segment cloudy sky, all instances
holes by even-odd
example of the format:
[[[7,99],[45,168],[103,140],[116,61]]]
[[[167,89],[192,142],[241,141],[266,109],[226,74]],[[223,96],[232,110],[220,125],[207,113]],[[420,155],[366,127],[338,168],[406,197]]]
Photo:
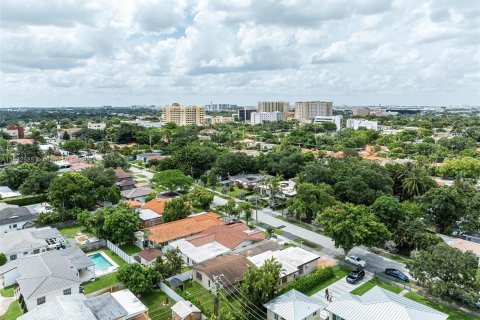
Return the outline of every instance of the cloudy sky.
[[[414,105],[480,105],[480,5],[478,0],[271,0],[226,0],[222,1],[158,0],[20,0],[0,0],[0,45],[0,106],[86,106],[143,104],[163,105],[175,102],[186,104],[228,103],[254,106],[258,100],[331,100],[336,105],[391,104]]]

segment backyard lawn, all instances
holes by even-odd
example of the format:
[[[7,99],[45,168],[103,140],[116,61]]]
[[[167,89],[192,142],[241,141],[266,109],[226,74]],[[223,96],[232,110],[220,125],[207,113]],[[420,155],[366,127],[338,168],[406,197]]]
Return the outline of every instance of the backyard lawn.
[[[0,295],[4,297],[13,297],[14,295],[14,286],[9,286],[0,290]]]
[[[334,277],[331,278],[323,282],[319,283],[314,287],[306,292],[307,293],[305,294],[310,296],[325,288],[329,286],[335,282],[345,277],[350,273],[351,269],[347,267],[341,266],[337,266],[333,267]]]
[[[76,225],[74,226],[73,226],[61,228],[58,229],[64,237],[70,238],[74,239],[77,235],[77,233],[82,233],[90,236],[91,234],[84,228],[85,227],[80,225]]]
[[[148,312],[150,319],[155,320],[167,320],[171,318],[171,311],[170,307],[174,302],[169,298],[170,306],[165,306],[162,305],[166,298],[168,298],[166,294],[160,289],[155,289],[147,293],[141,295],[140,299],[145,305],[149,309]]]
[[[0,320],[14,320],[21,316],[23,313],[21,309],[20,305],[18,301],[13,301],[15,302],[12,302],[7,310],[7,312],[2,316],[0,316]]]
[[[122,245],[119,248],[129,255],[131,256],[136,254],[142,251],[139,247],[132,243],[126,243]]]
[[[96,291],[102,289],[110,287],[118,283],[119,282],[117,278],[117,272],[105,275],[98,278],[93,282],[88,282],[83,284],[84,292],[84,294],[88,294]]]
[[[203,313],[208,314],[213,313],[213,302],[214,298],[212,294],[211,294],[197,282],[193,280],[185,281],[185,292],[177,292],[187,300],[191,301],[195,305],[202,310]]]
[[[103,248],[103,249],[96,251],[91,252],[87,253],[89,254],[102,251],[106,254],[116,263],[117,263],[120,267],[127,264],[127,262],[126,262],[111,250],[106,248]]]

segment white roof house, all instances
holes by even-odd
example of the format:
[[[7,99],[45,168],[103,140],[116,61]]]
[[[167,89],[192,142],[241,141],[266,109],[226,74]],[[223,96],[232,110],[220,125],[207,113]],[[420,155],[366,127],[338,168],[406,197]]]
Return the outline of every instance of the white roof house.
[[[294,273],[299,270],[298,268],[311,262],[316,260],[320,257],[315,254],[298,247],[290,247],[282,250],[272,251],[269,250],[254,256],[248,257],[249,260],[258,267],[262,266],[265,260],[269,259],[274,258],[282,264],[282,271],[287,275]]]
[[[191,319],[188,317],[190,317],[194,315],[201,316],[201,310],[191,303],[192,302],[186,301],[180,301],[176,303],[171,307],[172,313],[172,317],[176,317],[183,320],[184,319]]]
[[[320,301],[312,297],[307,296],[299,291],[292,289],[284,294],[264,304],[264,306],[267,310],[267,319],[303,320],[304,319],[320,319],[320,311],[324,309],[325,305]]]
[[[335,319],[335,316],[347,320],[383,320],[387,319],[392,320],[445,320],[450,316],[446,314],[414,301],[376,286],[361,296],[357,296],[349,293],[328,305],[324,310],[329,311],[330,319]]]
[[[219,243],[214,241],[200,246],[195,246],[190,242],[185,239],[179,239],[168,244],[167,250],[170,247],[179,249],[184,257],[185,262],[189,265],[202,262],[216,257],[231,251],[229,248],[224,246]]]
[[[147,312],[148,308],[128,289],[125,289],[120,291],[112,292],[111,295],[124,309],[127,313],[124,319],[129,319],[134,317],[140,314]]]
[[[5,198],[9,198],[19,196],[21,195],[21,193],[17,191],[14,191],[10,188],[6,186],[0,186],[0,198],[5,199]]]

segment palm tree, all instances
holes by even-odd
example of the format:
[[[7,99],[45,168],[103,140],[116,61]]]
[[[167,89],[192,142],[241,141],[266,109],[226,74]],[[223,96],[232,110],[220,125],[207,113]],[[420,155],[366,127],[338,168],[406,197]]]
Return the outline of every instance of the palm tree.
[[[272,208],[275,204],[275,195],[281,190],[280,185],[281,180],[282,182],[282,177],[279,175],[269,178],[267,184],[268,188],[270,191],[270,196]]]
[[[427,191],[436,184],[423,170],[418,169],[414,169],[409,173],[407,174],[402,183],[402,189],[404,194],[408,198],[412,198],[416,196],[420,196],[427,192]]]
[[[252,204],[248,202],[242,202],[238,203],[238,209],[243,215],[243,216],[248,226],[250,219],[251,221],[252,214],[253,216]]]

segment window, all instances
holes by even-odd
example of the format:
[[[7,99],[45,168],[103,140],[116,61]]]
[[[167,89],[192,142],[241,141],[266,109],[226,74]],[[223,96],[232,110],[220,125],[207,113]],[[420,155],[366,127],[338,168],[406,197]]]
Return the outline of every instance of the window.
[[[211,281],[209,280],[208,280],[208,285],[209,289],[211,285]]]
[[[332,316],[332,320],[346,320],[334,314]]]
[[[40,305],[46,302],[46,300],[45,296],[43,297],[37,298],[37,305]]]
[[[71,295],[71,288],[70,288],[63,290],[63,294],[66,295]]]
[[[15,254],[10,256],[10,260],[16,260],[17,259],[17,255]]]
[[[23,255],[28,255],[28,252],[23,252]]]
[[[281,278],[281,283],[283,284],[287,282],[287,276],[285,276]]]
[[[197,279],[201,281],[202,280],[202,276],[200,272],[197,271],[196,274]]]
[[[311,315],[316,316],[317,314],[317,312],[316,311]]]
[[[33,252],[33,254],[39,254],[40,253],[40,249],[35,249]]]
[[[17,228],[17,224],[13,224],[13,228]]]
[[[279,317],[276,313],[274,316],[274,320],[279,320]]]

